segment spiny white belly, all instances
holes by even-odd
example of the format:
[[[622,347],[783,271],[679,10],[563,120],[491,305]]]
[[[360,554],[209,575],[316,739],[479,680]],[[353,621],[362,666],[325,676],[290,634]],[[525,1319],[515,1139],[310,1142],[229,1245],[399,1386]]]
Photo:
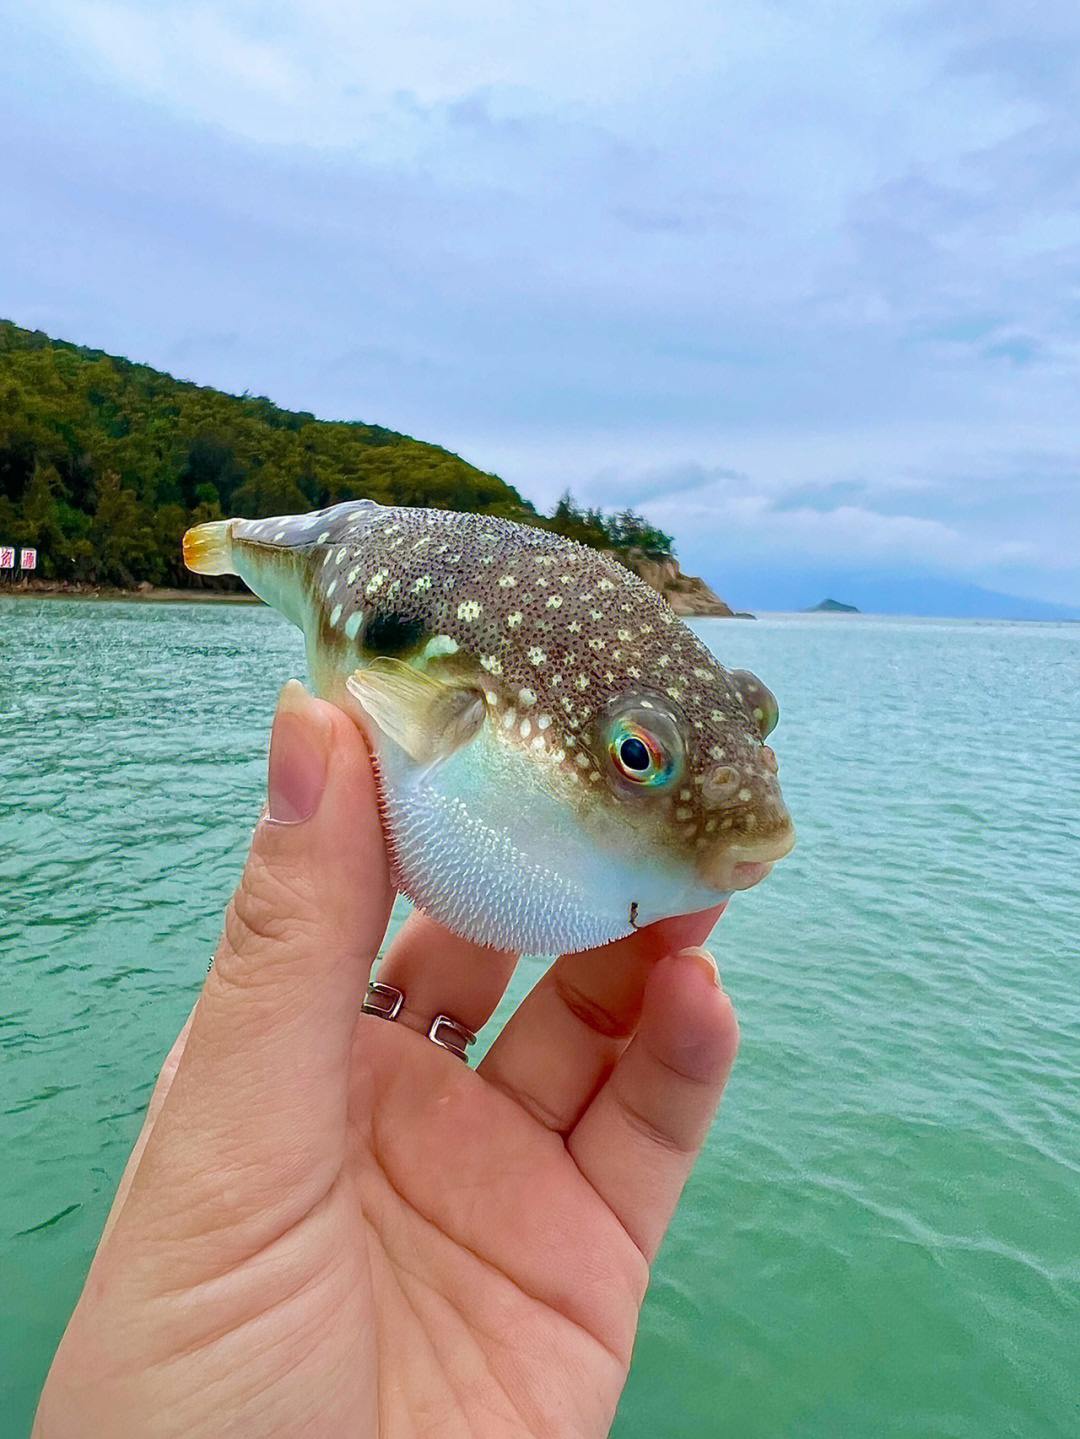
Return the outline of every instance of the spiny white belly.
[[[492,946],[544,954],[584,949],[607,943],[659,918],[713,905],[723,898],[652,860],[632,860],[597,846],[565,804],[538,784],[529,761],[486,729],[468,747],[434,770],[419,773],[407,755],[384,736],[377,737],[376,754],[393,853],[401,887],[420,907],[451,929]]]

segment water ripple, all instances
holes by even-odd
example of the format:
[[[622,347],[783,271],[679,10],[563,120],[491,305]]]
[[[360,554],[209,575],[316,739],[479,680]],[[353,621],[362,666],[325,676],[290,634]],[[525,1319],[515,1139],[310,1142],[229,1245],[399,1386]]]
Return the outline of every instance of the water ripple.
[[[1080,692],[1080,627],[802,618],[741,625],[702,621],[698,629],[727,664],[757,671],[779,694],[782,716],[775,742],[800,844],[761,889],[734,901],[712,941],[740,1013],[744,1043],[722,1114],[658,1264],[616,1436],[835,1439],[839,1434],[891,1439],[1055,1439],[1080,1433],[1075,1335],[1080,1299],[1076,1196],[1080,1164],[1080,933],[1080,709],[1062,698]],[[305,668],[298,635],[260,608],[0,601],[0,935],[4,988],[0,1033],[4,1086],[0,1234],[6,1235],[0,1374],[12,1377],[0,1408],[20,1435],[98,1234],[158,1068],[197,993],[262,800],[269,721],[279,685]],[[524,960],[500,1016],[541,973],[539,962]]]

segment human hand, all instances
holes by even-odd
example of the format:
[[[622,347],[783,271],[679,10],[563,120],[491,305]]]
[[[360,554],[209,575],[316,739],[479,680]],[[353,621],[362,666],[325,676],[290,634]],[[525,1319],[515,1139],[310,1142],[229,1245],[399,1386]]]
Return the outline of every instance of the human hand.
[[[679,949],[707,936],[717,911],[664,923],[601,950],[559,958],[513,1015],[476,1072],[425,1037],[432,1016],[444,1012],[476,1031],[490,1018],[508,983],[517,956],[475,947],[416,914],[401,928],[378,973],[407,997],[396,1023],[360,1013],[371,968],[394,901],[368,760],[361,736],[346,715],[290,684],[282,696],[271,747],[269,812],[260,822],[204,991],[164,1066],[84,1289],[49,1373],[33,1433],[40,1439],[223,1435],[408,1436],[604,1436],[623,1387],[651,1263],[719,1100],[738,1043],[734,1014],[704,951]]]

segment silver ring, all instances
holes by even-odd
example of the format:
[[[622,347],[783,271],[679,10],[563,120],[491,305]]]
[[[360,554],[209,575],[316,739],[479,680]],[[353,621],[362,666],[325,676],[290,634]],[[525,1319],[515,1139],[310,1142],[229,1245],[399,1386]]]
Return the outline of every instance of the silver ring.
[[[464,1061],[468,1063],[467,1047],[476,1042],[476,1035],[459,1022],[444,1014],[435,1016],[426,1036],[435,1043],[455,1054]],[[448,1032],[445,1038],[440,1035],[441,1028]]]
[[[391,986],[371,980],[368,985],[366,995],[362,1005],[362,1012],[392,1021],[397,1018],[404,1001],[403,992]]]
[[[445,1014],[438,1014],[432,1021],[426,1033],[431,1041],[468,1063],[467,1047],[476,1042],[476,1035],[460,1022]],[[362,1013],[392,1021],[397,1019],[404,1003],[404,993],[395,987],[372,980],[368,985],[366,995],[362,1005]]]

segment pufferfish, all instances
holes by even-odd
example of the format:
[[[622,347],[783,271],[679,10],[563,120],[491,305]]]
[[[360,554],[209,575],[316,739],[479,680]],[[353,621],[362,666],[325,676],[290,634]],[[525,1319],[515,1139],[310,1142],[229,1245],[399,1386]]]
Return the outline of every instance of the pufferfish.
[[[779,716],[773,694],[750,672],[725,670],[661,597],[610,555],[506,519],[358,501],[299,516],[210,522],[188,531],[183,546],[187,568],[203,574],[233,573],[303,630],[314,691],[352,714],[366,734],[375,764],[383,819],[396,882],[416,905],[454,932],[486,945],[538,953],[570,952],[604,944],[660,919],[715,906],[761,879],[794,844],[794,831],[778,785],[776,755],[765,742]]]

